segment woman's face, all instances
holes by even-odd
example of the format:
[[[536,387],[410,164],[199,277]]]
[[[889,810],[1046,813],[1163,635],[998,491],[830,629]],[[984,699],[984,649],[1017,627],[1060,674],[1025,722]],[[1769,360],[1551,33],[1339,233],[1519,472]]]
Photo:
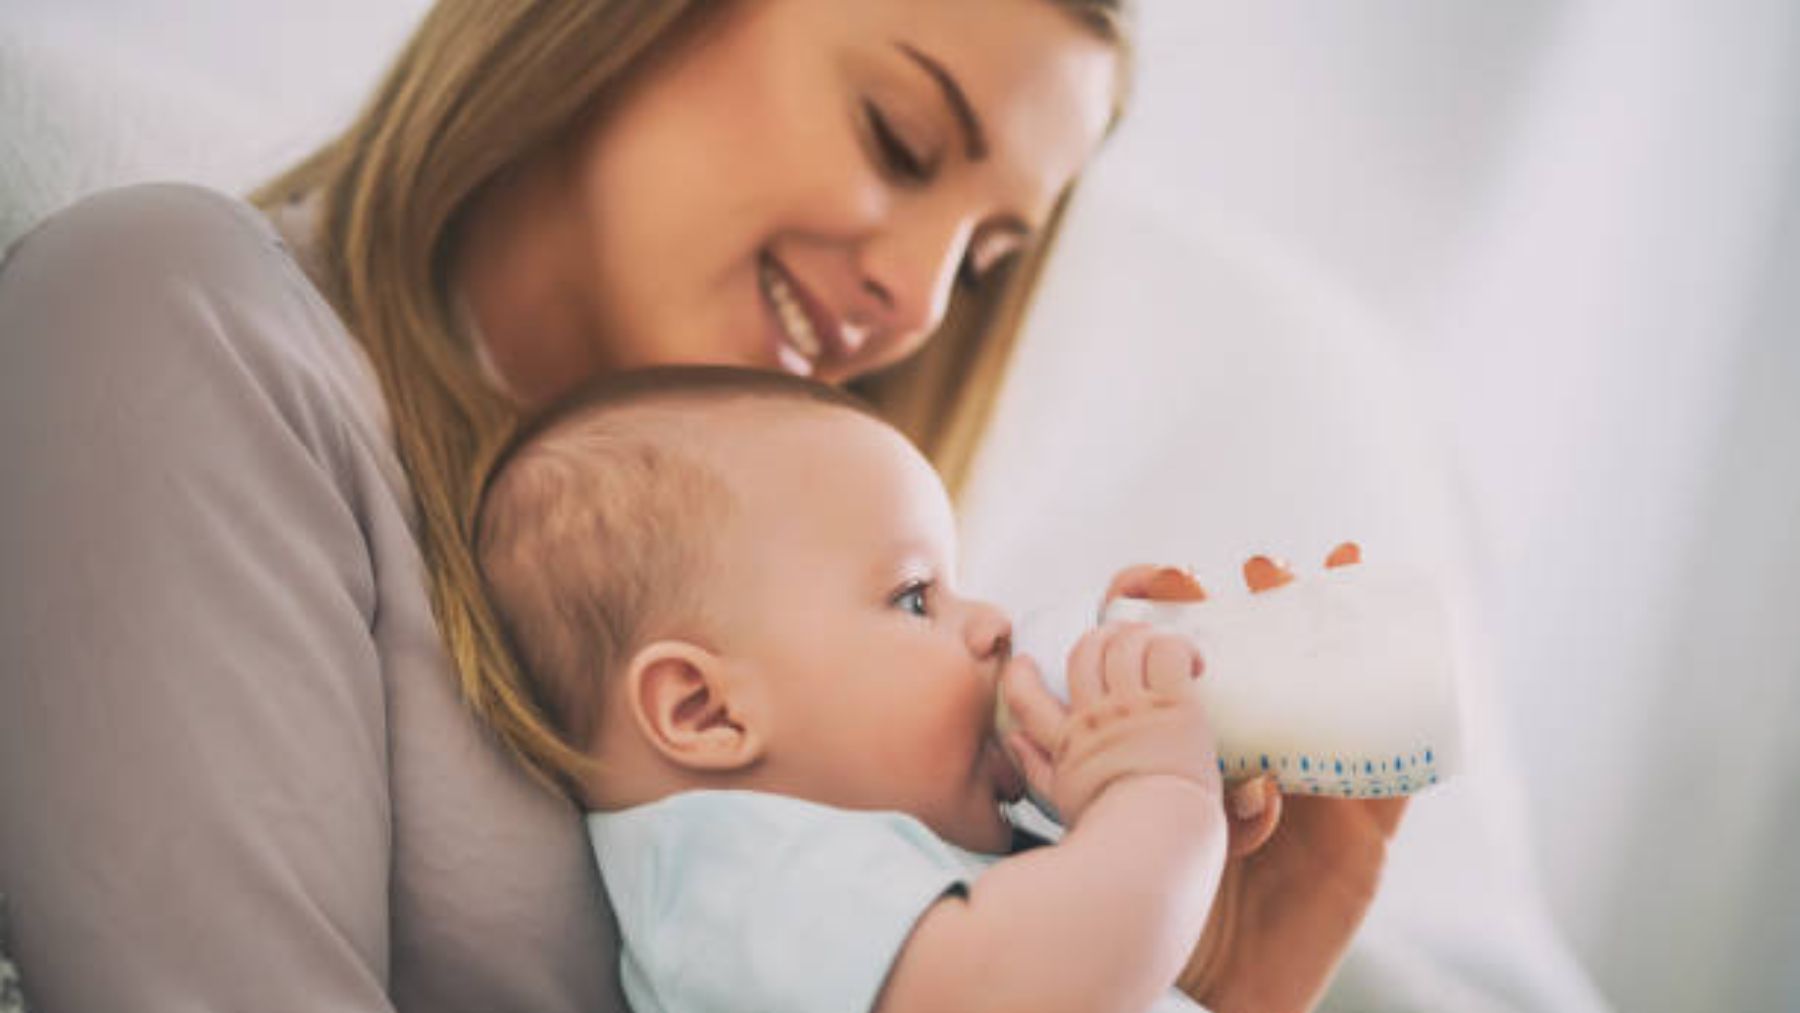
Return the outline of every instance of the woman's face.
[[[700,361],[777,368],[840,382],[893,363],[917,349],[939,324],[957,284],[977,284],[1039,234],[1060,194],[1096,149],[1112,112],[1117,54],[1109,43],[1045,0],[741,0],[649,65],[574,134],[539,206],[559,209],[543,233],[558,252],[531,260],[554,265],[556,303],[568,308],[585,337],[563,351],[569,384],[599,369]]]

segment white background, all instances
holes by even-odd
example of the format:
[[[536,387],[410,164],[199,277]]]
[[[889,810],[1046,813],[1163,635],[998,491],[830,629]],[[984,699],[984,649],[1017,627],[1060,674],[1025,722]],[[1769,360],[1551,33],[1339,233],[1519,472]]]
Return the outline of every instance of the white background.
[[[1342,537],[1440,571],[1460,602],[1476,755],[1471,775],[1414,806],[1385,896],[1334,1000],[1337,1008],[1584,1009],[1606,1003],[1633,1011],[1800,1009],[1800,751],[1789,731],[1800,721],[1800,119],[1800,7],[1788,0],[1238,3],[1156,0],[1143,12],[1141,89],[1130,120],[1093,172],[1050,275],[964,517],[969,579],[1013,604],[1074,592],[1131,558],[1190,562],[1213,581],[1248,551],[1271,550],[1304,563]],[[177,174],[241,188],[296,155],[349,113],[422,7],[416,0],[282,4],[244,0],[13,0],[0,15],[0,171],[10,193],[5,228],[94,184]]]

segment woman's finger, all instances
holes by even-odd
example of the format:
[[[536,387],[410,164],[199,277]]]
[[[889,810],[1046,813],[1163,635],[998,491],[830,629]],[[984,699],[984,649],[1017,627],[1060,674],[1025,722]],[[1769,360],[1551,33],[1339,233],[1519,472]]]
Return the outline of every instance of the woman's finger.
[[[1206,596],[1204,589],[1195,576],[1185,569],[1174,567],[1160,567],[1150,577],[1148,581],[1141,589],[1141,597],[1154,601],[1171,602],[1193,602],[1205,600]]]
[[[1236,858],[1251,854],[1260,849],[1273,835],[1280,821],[1282,810],[1282,798],[1273,777],[1264,775],[1240,783],[1228,789],[1227,808],[1230,815],[1228,853],[1230,857]]]
[[[1363,804],[1384,837],[1390,840],[1394,837],[1410,800],[1408,797],[1376,799],[1365,800]]]
[[[1148,587],[1151,578],[1157,570],[1163,568],[1155,564],[1135,564],[1122,569],[1113,577],[1104,594],[1101,605],[1101,611],[1115,599],[1121,597],[1143,597],[1142,591]]]
[[[1257,555],[1246,561],[1243,567],[1243,575],[1247,588],[1254,593],[1259,593],[1274,589],[1294,581],[1292,570],[1282,562],[1265,555]]]
[[[1113,579],[1103,598],[1102,611],[1116,598],[1123,597],[1160,601],[1200,601],[1206,598],[1205,590],[1191,573],[1182,568],[1152,564],[1139,564],[1122,569]]]

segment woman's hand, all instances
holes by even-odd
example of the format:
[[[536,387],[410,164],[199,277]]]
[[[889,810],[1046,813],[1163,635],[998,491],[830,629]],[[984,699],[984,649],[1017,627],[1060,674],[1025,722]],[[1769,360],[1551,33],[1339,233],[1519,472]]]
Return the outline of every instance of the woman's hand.
[[[1260,776],[1227,788],[1231,846],[1223,878],[1205,929],[1177,983],[1181,990],[1218,1013],[1290,1013],[1316,1005],[1374,898],[1387,848],[1406,806],[1406,799],[1357,800],[1317,796],[1281,797],[1270,778]],[[1143,565],[1122,570],[1111,583],[1105,601],[1121,596],[1166,600],[1199,600],[1206,597],[1195,579],[1180,569]],[[1286,571],[1260,556],[1245,566],[1246,577],[1255,592],[1286,583]],[[1333,565],[1356,561],[1354,551],[1341,548],[1331,556]]]

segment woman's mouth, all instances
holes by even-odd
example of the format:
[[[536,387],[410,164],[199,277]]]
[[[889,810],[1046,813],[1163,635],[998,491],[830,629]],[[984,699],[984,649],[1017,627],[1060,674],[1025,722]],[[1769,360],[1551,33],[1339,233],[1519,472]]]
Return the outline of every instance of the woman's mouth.
[[[773,313],[779,337],[776,350],[783,367],[796,374],[805,376],[814,374],[823,349],[823,343],[818,326],[792,280],[768,254],[759,259],[758,272],[760,288]]]

